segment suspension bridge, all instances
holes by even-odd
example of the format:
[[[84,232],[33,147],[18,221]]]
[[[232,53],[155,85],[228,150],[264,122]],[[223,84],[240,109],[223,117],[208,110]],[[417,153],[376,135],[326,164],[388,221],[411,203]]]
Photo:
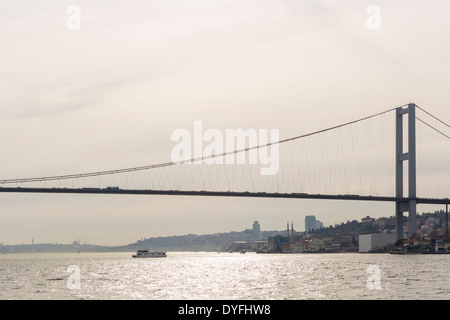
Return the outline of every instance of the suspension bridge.
[[[416,109],[449,129],[450,125],[412,102],[405,105],[393,108],[362,118],[317,131],[273,142],[198,157],[143,166],[75,174],[40,176],[36,177],[5,179],[0,180],[0,192],[9,193],[102,194],[162,195],[224,197],[279,198],[395,202],[396,228],[397,239],[403,236],[403,214],[408,211],[408,236],[414,237],[416,228],[416,210],[418,204],[445,205],[448,214],[449,197],[419,197],[417,193],[417,183],[416,120],[446,139],[450,140],[450,136],[416,115]],[[273,151],[275,146],[285,148],[280,153],[280,172],[273,176],[260,176],[252,165],[206,164],[208,160],[245,154],[264,148]],[[361,134],[356,127],[365,123],[367,133]],[[386,119],[393,123],[392,118],[396,119],[394,130],[386,124]],[[368,124],[370,120],[382,118],[377,125]],[[407,164],[407,185],[405,186],[404,163]],[[405,117],[407,125],[404,129]]]

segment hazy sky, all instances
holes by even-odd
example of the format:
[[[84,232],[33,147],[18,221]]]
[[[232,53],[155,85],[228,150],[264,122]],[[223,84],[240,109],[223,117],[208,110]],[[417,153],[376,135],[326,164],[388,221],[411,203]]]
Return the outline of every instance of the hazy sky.
[[[450,22],[448,1],[363,1],[260,0],[96,1],[79,0],[29,1],[0,1],[0,179],[89,172],[138,166],[170,161],[171,133],[178,128],[192,129],[194,121],[200,120],[209,128],[279,128],[281,139],[321,129],[413,102],[449,123]],[[0,194],[0,242],[8,244],[53,242],[68,243],[76,241],[108,245],[127,244],[145,237],[236,231],[251,227],[254,220],[258,220],[263,230],[283,230],[287,221],[293,221],[296,230],[304,230],[304,215],[316,215],[326,226],[347,220],[394,215],[394,204],[361,203],[308,200],[287,200],[142,196]],[[450,141],[418,123],[418,190],[427,196],[450,197]],[[374,16],[366,10],[373,4],[380,9],[380,29],[369,28],[367,22]],[[69,29],[67,22],[74,17],[70,4],[80,9],[80,29]],[[422,117],[449,135],[448,129],[421,113]],[[443,209],[436,207],[419,207],[418,211]],[[374,127],[373,136],[381,133]]]

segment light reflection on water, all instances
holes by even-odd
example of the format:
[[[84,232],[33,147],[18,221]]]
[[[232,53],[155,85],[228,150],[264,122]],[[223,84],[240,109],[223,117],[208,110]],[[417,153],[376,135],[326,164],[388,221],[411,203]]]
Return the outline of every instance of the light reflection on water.
[[[8,254],[0,255],[0,299],[141,299],[156,300],[191,299],[206,300],[211,299],[224,300],[248,299],[253,300],[344,299],[450,299],[450,281],[448,275],[450,268],[450,255],[411,255],[407,256],[383,254],[280,254],[185,252],[168,252],[168,258],[146,259],[133,259],[131,253],[54,253]],[[371,264],[380,267],[380,281],[381,289],[368,289],[367,280],[372,275],[366,271]],[[71,264],[80,267],[80,288],[68,290],[67,281],[71,274],[66,270]]]

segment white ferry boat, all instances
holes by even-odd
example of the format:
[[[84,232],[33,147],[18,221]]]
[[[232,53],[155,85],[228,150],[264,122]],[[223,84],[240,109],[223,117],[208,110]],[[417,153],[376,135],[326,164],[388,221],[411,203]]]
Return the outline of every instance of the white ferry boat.
[[[142,250],[138,250],[136,253],[136,255],[132,255],[133,258],[154,258],[167,257],[166,252],[167,251],[154,251]]]

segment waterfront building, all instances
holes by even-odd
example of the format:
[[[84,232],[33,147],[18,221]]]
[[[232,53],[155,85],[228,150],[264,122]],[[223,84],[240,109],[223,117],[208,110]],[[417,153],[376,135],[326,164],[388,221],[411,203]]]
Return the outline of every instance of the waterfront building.
[[[298,232],[294,231],[293,222],[291,222],[290,228],[288,222],[287,225],[286,234],[278,234],[274,236],[268,238],[268,251],[271,252],[286,253],[299,252],[303,252],[303,244],[304,232]]]
[[[239,251],[246,250],[244,251],[250,250],[251,246],[252,245],[248,242],[244,241],[235,241],[237,242],[233,242],[229,247],[229,251]]]
[[[281,235],[280,234],[270,237],[268,237],[268,251],[271,252],[283,252],[283,249],[286,249],[286,246],[289,245],[289,236],[287,235]]]
[[[313,238],[311,239],[305,240],[304,247],[304,251],[307,252],[316,252],[325,250],[325,242],[321,239],[317,238]]]
[[[250,243],[250,248],[252,251],[256,251],[267,250],[268,248],[268,240],[258,240]]]
[[[305,241],[298,241],[292,244],[291,245],[291,252],[294,253],[300,253],[304,252]]]
[[[394,244],[396,240],[396,238],[395,234],[376,233],[378,234],[369,234],[359,235],[359,252],[369,252],[377,248],[383,248],[387,246],[389,244]]]

